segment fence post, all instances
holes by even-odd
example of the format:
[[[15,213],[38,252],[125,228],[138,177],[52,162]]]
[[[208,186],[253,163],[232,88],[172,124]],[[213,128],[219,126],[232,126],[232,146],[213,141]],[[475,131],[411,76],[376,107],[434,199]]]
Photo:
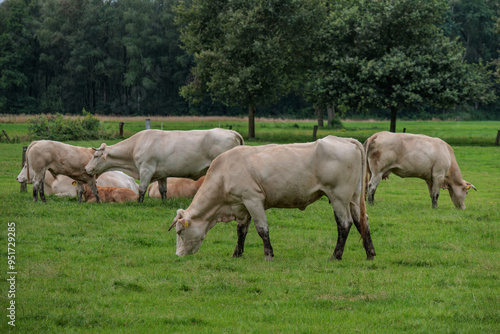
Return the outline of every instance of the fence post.
[[[145,128],[146,130],[150,129],[150,119],[146,119],[145,122]]]
[[[496,139],[495,144],[495,146],[499,146],[500,140],[500,130],[498,130]]]
[[[314,125],[313,134],[313,141],[316,141],[317,135],[318,125]]]
[[[11,141],[8,135],[5,130],[2,130],[3,133],[9,142]]]
[[[27,146],[23,146],[22,157],[22,166],[21,166],[23,169],[26,159],[26,152],[28,147]],[[20,186],[20,192],[27,192],[27,186],[25,182],[22,182]]]
[[[120,138],[123,138],[123,132],[124,122],[120,122],[119,125],[119,134]]]
[[[406,128],[404,128],[403,131],[403,133],[406,133]]]

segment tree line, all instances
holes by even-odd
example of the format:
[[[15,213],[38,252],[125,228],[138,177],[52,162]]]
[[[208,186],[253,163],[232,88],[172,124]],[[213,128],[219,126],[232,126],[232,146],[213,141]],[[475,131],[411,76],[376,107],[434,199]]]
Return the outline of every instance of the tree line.
[[[469,109],[480,113],[482,118],[498,118],[500,103],[494,100],[499,87],[494,81],[500,63],[498,56],[500,23],[498,2],[488,0],[307,0],[258,0],[250,1],[216,0],[7,0],[0,3],[0,113],[62,113],[79,114],[83,108],[92,113],[126,115],[231,115],[305,117],[321,114],[329,108],[345,115],[373,115],[395,118],[397,114],[412,117],[440,115],[449,110],[454,114]]]

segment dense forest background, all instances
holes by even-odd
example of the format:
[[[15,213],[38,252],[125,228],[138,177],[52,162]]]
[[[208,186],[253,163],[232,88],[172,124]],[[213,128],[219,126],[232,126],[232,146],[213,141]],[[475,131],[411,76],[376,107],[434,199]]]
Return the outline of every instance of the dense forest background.
[[[110,115],[246,115],[247,109],[241,106],[228,106],[205,96],[198,103],[189,102],[179,94],[180,88],[193,81],[194,57],[183,48],[177,15],[179,0],[154,1],[150,0],[7,0],[0,3],[0,113],[17,114],[61,113],[66,114],[81,114],[83,108],[92,113]],[[450,39],[457,39],[464,49],[462,62],[486,66],[493,81],[498,70],[500,43],[499,2],[492,0],[450,0],[439,29]],[[452,109],[437,109],[425,104],[399,111],[398,117],[409,119],[449,118],[456,119],[500,119],[500,100],[484,104],[479,101]],[[256,115],[265,117],[314,118],[317,112],[299,85],[272,104],[259,106]],[[351,118],[388,118],[387,109],[358,110],[343,110],[343,116]],[[498,79],[493,91],[498,97]]]

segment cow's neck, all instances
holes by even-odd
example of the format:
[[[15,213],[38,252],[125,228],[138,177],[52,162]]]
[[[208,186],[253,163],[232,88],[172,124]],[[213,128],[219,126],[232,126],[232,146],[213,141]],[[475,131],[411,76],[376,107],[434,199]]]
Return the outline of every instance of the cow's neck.
[[[122,170],[126,168],[130,169],[130,167],[135,166],[133,162],[133,147],[132,143],[128,142],[128,139],[118,143],[114,145],[108,147],[108,165],[113,168],[118,168]]]

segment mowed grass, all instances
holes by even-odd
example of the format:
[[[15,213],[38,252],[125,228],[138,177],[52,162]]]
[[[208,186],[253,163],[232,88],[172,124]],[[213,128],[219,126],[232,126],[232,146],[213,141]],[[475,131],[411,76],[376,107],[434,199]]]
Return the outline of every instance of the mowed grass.
[[[178,209],[188,207],[191,199],[162,200],[146,198],[144,204],[80,204],[74,199],[49,196],[46,203],[32,203],[31,186],[22,194],[15,179],[20,169],[21,144],[0,144],[0,206],[3,230],[0,234],[1,271],[7,279],[7,222],[16,222],[16,331],[21,333],[152,333],[161,332],[184,333],[304,333],[360,332],[381,333],[496,333],[500,331],[499,257],[500,151],[499,147],[453,146],[464,178],[475,185],[479,191],[471,191],[466,199],[466,210],[456,210],[446,191],[442,191],[437,209],[431,209],[431,201],[424,181],[393,176],[381,183],[376,193],[374,206],[368,206],[371,232],[377,255],[374,261],[366,261],[358,232],[352,228],[342,261],[328,262],[336,243],[337,234],[331,206],[325,197],[304,211],[279,209],[267,210],[275,259],[271,262],[265,262],[262,242],[253,227],[249,231],[243,258],[231,259],[236,242],[236,223],[219,223],[209,232],[198,254],[181,258],[175,255],[175,232],[167,230]],[[0,332],[15,331],[7,324],[8,286],[5,278],[0,283],[3,315],[0,321]],[[101,141],[71,143],[86,146],[97,146]],[[461,128],[456,137],[466,136],[468,132]]]

